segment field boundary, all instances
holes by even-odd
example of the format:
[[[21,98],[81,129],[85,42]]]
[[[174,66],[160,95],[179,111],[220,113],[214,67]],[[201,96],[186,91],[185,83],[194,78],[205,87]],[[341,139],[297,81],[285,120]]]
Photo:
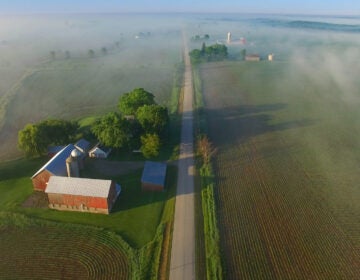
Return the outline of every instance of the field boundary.
[[[223,279],[223,272],[220,248],[220,242],[219,231],[217,223],[216,204],[214,194],[214,174],[211,162],[207,163],[202,163],[201,160],[197,160],[198,175],[200,178],[199,183],[200,193],[199,197],[203,216],[197,220],[198,227],[202,226],[202,230],[198,229],[199,235],[203,235],[204,239],[204,244],[205,256],[203,256],[198,252],[197,254],[198,264],[205,263],[206,277],[208,279]],[[202,135],[206,135],[207,131],[204,103],[202,95],[202,84],[198,66],[193,65],[193,70],[196,113],[196,137],[198,138]],[[204,276],[201,268],[198,268],[199,278],[204,278]],[[202,237],[197,235],[199,239]]]

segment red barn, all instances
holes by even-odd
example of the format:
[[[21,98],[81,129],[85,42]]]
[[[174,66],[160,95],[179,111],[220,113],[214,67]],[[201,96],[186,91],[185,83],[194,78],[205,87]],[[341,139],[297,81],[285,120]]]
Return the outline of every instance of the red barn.
[[[113,181],[109,180],[67,177],[55,176],[51,176],[45,191],[48,195],[49,205],[50,208],[59,210],[87,212],[109,214],[117,199],[121,191],[121,187]]]
[[[33,184],[35,190],[41,191],[45,191],[48,182],[50,177],[54,175],[57,176],[67,176],[66,159],[70,156],[72,151],[76,149],[74,145],[70,144],[64,148],[60,151],[53,157],[42,167],[31,177]]]

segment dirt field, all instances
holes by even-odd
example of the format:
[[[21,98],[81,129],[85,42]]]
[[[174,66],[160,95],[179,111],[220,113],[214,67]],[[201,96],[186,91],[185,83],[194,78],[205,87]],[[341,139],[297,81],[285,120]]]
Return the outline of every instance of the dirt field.
[[[360,276],[358,231],[359,225],[356,202],[358,192],[352,183],[359,178],[351,164],[345,161],[338,163],[337,173],[332,173],[332,161],[328,161],[328,156],[335,157],[337,153],[348,149],[341,144],[325,151],[319,146],[316,150],[312,150],[318,144],[315,137],[338,129],[349,138],[353,132],[351,126],[339,127],[328,121],[334,111],[314,110],[304,105],[309,99],[313,103],[319,101],[302,91],[300,97],[296,95],[280,99],[278,91],[272,91],[273,82],[276,78],[275,74],[269,74],[270,66],[248,66],[225,63],[221,64],[208,64],[202,68],[203,87],[207,114],[209,134],[218,151],[215,159],[217,207],[222,249],[225,262],[226,279],[356,279]],[[345,112],[337,111],[337,117],[345,116]],[[309,137],[313,137],[312,142],[308,143]],[[296,84],[291,90],[297,91]],[[319,108],[320,102],[313,107]],[[261,79],[262,83],[254,82]],[[351,176],[347,179],[345,173]]]

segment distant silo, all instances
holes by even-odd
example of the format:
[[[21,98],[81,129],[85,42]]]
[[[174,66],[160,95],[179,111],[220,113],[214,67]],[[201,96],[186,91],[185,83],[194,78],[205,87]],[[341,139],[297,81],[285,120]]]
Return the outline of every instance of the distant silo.
[[[227,42],[230,43],[231,43],[231,32],[228,32],[227,37]]]
[[[273,61],[274,59],[274,54],[272,53],[268,55],[268,61]]]
[[[79,170],[79,162],[81,154],[77,149],[74,149],[71,153],[71,154],[66,160],[67,173],[68,177],[80,177]]]

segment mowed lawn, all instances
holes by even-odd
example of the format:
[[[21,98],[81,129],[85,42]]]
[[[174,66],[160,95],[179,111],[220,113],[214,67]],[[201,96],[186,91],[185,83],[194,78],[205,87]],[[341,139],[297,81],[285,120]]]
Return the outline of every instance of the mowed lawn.
[[[0,211],[21,213],[31,217],[60,222],[87,225],[103,228],[116,233],[123,237],[133,248],[140,248],[152,240],[162,217],[163,209],[167,199],[171,197],[175,184],[176,172],[176,168],[172,166],[168,167],[167,186],[167,191],[158,193],[141,191],[141,180],[142,168],[131,172],[125,175],[116,177],[102,176],[98,174],[94,175],[96,178],[113,179],[122,186],[122,192],[114,207],[113,211],[110,215],[70,212],[65,212],[50,210],[44,205],[41,207],[24,207],[24,202],[33,192],[33,186],[30,178],[36,171],[47,160],[27,160],[23,159],[7,163],[0,164]]]
[[[311,75],[288,62],[273,62],[262,61],[258,63],[236,62],[210,63],[201,66],[201,74],[209,135],[218,150],[214,160],[216,176],[216,195],[221,242],[227,279],[356,279],[360,277],[360,250],[359,190],[360,174],[360,116],[358,91],[351,91],[360,87],[359,80],[349,80],[355,87],[340,88],[334,79],[325,74]]]

